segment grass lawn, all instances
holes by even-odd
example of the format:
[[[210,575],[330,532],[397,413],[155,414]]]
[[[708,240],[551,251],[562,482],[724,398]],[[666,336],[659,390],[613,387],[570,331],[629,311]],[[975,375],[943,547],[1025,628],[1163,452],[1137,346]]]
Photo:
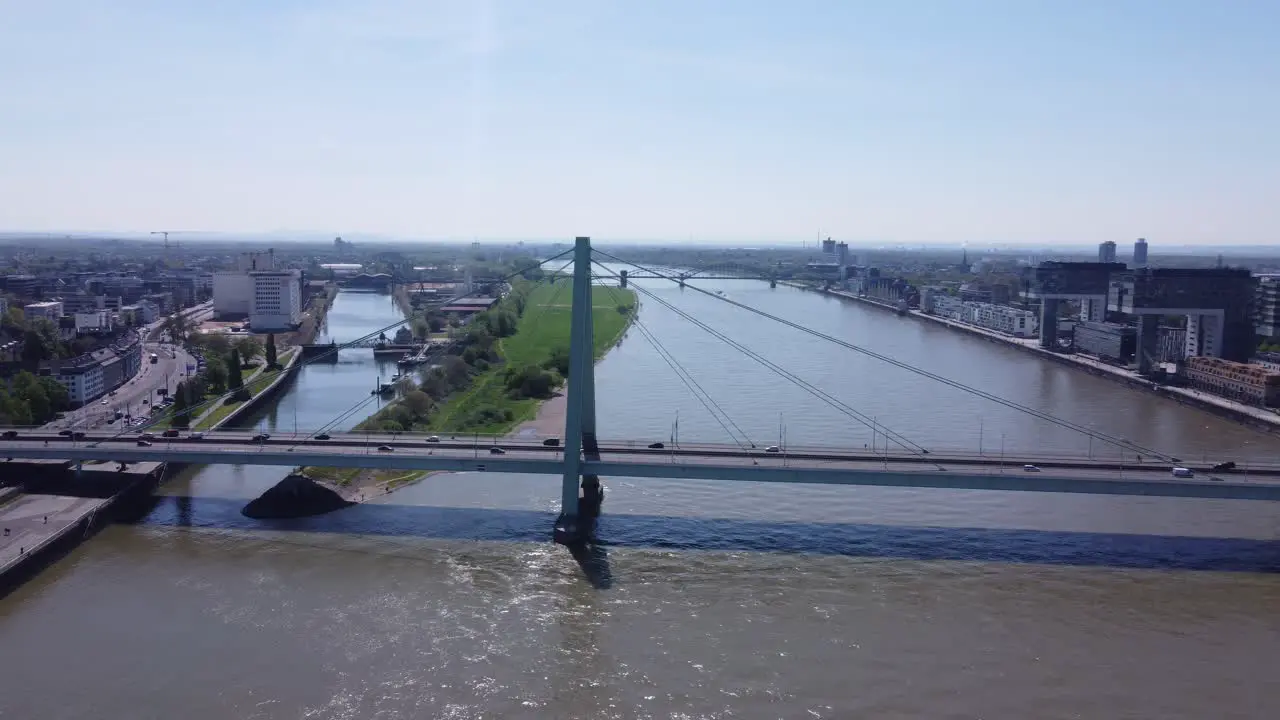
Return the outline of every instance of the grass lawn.
[[[427,429],[439,431],[463,431],[502,435],[517,424],[533,417],[540,401],[528,398],[511,399],[501,377],[505,367],[520,367],[531,364],[540,366],[547,361],[555,347],[568,347],[571,321],[571,280],[566,279],[551,283],[539,284],[530,294],[516,333],[499,341],[499,351],[505,363],[476,376],[470,389],[462,392],[447,400],[432,417]],[[594,356],[598,360],[617,342],[635,312],[636,298],[634,291],[604,286],[592,286]],[[484,407],[512,411],[512,420],[479,427],[459,428],[459,420]],[[619,304],[633,307],[632,313],[625,315],[616,311]]]

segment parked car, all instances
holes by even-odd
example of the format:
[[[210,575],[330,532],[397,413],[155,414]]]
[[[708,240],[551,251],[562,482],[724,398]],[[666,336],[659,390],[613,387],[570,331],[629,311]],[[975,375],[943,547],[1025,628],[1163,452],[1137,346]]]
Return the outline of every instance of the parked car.
[[[543,441],[542,444],[549,447],[558,447],[560,444],[560,440],[557,438],[548,438]]]
[[[494,446],[496,447],[490,447],[489,451],[491,454],[498,455],[502,455],[507,452],[502,448]]]

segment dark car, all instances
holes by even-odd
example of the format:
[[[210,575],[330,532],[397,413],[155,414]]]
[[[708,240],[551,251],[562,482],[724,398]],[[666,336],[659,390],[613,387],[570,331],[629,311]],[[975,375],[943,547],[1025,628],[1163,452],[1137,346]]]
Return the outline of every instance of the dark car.
[[[332,439],[330,435],[326,433],[321,433],[316,435],[314,439],[319,440],[327,440]]]
[[[557,438],[548,438],[543,441],[542,444],[549,447],[558,447],[560,444],[560,440]]]
[[[144,432],[140,435],[140,439],[147,440],[153,440],[155,436],[150,432]]]
[[[71,433],[72,440],[79,440],[85,438],[85,433],[82,431],[75,431]]]
[[[257,442],[261,442],[270,438],[269,434],[265,433],[260,433],[252,436],[252,441]]]
[[[179,437],[179,431],[176,429],[166,429],[162,434],[163,437],[168,438],[175,438]]]
[[[380,452],[394,452],[394,448],[388,445],[381,445],[376,449]]]
[[[1227,461],[1215,464],[1212,468],[1213,471],[1228,471],[1236,469],[1237,465],[1234,461]]]
[[[506,453],[506,451],[499,447],[491,447],[489,450],[490,453],[496,455],[501,455]]]
[[[648,445],[648,449],[664,449],[665,445],[661,442],[655,442]]]
[[[152,445],[151,441],[143,439],[139,439],[137,442],[137,446],[142,447],[149,447]]]
[[[8,430],[3,432],[3,439],[14,439],[18,437],[18,432],[15,430]]]
[[[58,432],[58,436],[69,437],[72,435],[72,431],[69,429],[65,429]]]

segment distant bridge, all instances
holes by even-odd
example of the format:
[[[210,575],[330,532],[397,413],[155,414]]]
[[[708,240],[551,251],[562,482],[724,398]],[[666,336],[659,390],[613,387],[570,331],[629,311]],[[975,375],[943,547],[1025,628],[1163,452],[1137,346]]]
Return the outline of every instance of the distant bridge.
[[[674,269],[667,273],[646,270],[620,271],[621,283],[625,288],[627,280],[636,279],[661,279],[668,280],[675,279],[682,288],[686,281],[694,279],[706,280],[735,279],[762,280],[770,283],[775,288],[778,277],[777,269],[764,269],[737,263],[727,263],[716,263],[689,268]]]

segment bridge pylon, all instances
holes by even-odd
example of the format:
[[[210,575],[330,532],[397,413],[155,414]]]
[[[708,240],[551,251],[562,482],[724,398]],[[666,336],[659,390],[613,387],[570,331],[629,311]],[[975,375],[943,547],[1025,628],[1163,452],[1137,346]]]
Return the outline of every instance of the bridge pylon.
[[[566,420],[564,436],[564,470],[562,480],[562,508],[554,533],[555,540],[563,544],[577,544],[587,541],[604,496],[597,476],[582,474],[583,459],[600,460],[596,432],[591,265],[592,259],[589,237],[577,237],[575,242],[571,308],[570,362],[566,402]]]

